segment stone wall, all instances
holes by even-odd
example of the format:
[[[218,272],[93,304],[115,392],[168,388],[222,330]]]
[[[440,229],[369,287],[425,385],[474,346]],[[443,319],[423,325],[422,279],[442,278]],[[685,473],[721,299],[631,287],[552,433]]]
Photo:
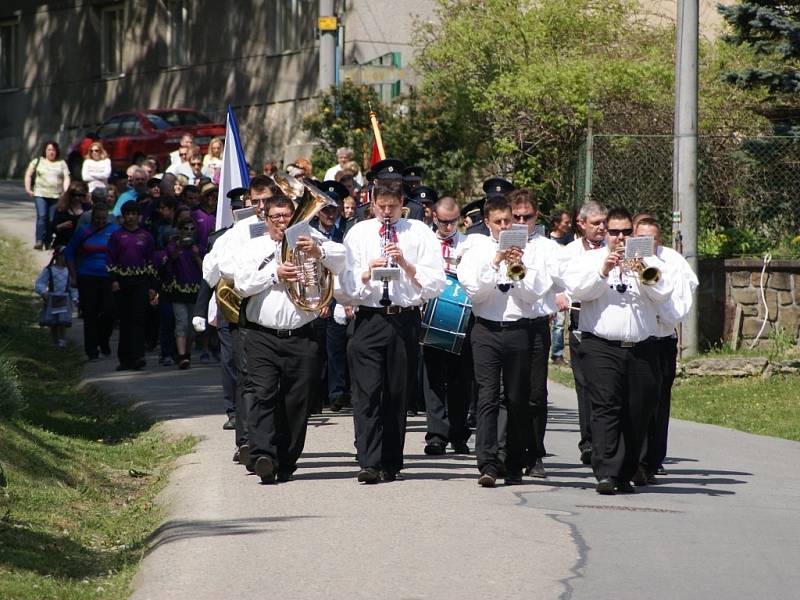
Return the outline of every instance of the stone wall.
[[[711,344],[721,341],[731,342],[738,337],[742,343],[752,342],[762,325],[765,313],[764,305],[761,301],[760,282],[763,263],[760,259],[712,259],[700,261],[700,288],[698,296],[701,336]],[[768,343],[770,332],[779,326],[797,340],[800,335],[800,260],[773,260],[767,267],[765,274],[764,291],[766,302],[767,323],[760,338],[762,344]],[[741,314],[737,320],[737,308]]]

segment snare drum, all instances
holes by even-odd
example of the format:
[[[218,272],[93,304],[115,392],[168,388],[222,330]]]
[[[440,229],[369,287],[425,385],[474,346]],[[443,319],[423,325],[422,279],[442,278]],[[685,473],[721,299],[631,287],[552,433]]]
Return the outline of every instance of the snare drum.
[[[447,279],[445,289],[440,296],[428,302],[422,316],[420,342],[423,345],[441,349],[456,354],[461,354],[463,344],[469,319],[471,315],[471,302],[454,274],[445,273]]]

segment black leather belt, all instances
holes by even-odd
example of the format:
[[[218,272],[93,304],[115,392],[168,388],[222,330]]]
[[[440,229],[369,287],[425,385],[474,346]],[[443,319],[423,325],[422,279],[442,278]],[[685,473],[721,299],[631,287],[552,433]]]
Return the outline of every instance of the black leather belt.
[[[270,334],[279,338],[300,337],[307,337],[313,334],[313,330],[311,324],[309,323],[295,329],[277,329],[269,328],[247,321],[246,328]]]
[[[526,328],[532,325],[550,321],[548,317],[528,318],[522,318],[515,321],[510,321],[502,322],[485,319],[481,317],[476,317],[476,322],[493,331],[512,330]]]
[[[630,348],[652,342],[658,339],[653,336],[649,337],[644,340],[638,342],[615,340],[611,340],[586,332],[582,332],[582,339],[596,339],[609,345],[624,348]]]
[[[368,313],[375,313],[389,315],[395,315],[419,310],[418,306],[403,307],[394,305],[384,307],[377,307],[359,306],[359,312]]]

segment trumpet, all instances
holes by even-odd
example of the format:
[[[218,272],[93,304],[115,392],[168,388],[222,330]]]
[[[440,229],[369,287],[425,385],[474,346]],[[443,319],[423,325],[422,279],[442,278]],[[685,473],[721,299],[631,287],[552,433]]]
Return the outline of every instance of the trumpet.
[[[644,264],[642,257],[625,258],[625,245],[620,243],[615,250],[620,255],[621,261],[620,263],[622,271],[636,277],[643,286],[652,286],[658,283],[661,278],[661,270],[657,267],[649,267]]]
[[[507,264],[506,272],[508,279],[515,282],[524,279],[527,272],[527,268],[520,260],[515,262],[511,262]]]

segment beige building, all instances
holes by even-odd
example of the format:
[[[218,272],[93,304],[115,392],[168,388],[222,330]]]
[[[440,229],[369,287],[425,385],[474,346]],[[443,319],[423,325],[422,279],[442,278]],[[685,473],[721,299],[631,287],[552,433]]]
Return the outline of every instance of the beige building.
[[[298,127],[303,114],[311,108],[318,91],[318,0],[238,0],[229,3],[198,0],[67,0],[53,1],[1,0],[0,5],[0,177],[19,176],[44,139],[57,139],[64,155],[71,144],[110,115],[120,111],[164,107],[191,107],[223,122],[227,103],[234,107],[248,159],[256,163],[266,156],[282,159],[286,148],[295,155],[308,142]],[[345,64],[338,74],[378,84],[387,98],[400,92],[411,55],[410,37],[415,15],[432,16],[431,1],[337,0],[336,11],[340,14],[337,52]],[[361,71],[353,70],[355,64],[370,65]]]

